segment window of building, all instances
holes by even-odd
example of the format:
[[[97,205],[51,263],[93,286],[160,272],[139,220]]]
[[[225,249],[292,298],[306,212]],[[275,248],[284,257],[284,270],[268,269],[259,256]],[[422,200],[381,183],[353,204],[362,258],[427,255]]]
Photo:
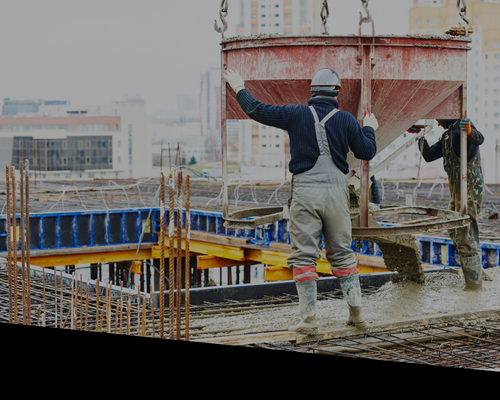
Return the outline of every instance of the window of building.
[[[496,53],[495,55],[494,53],[494,59],[498,60],[499,58],[500,60],[500,53]]]
[[[433,19],[428,19],[427,21],[427,25],[431,25],[431,26],[435,25],[435,20]]]
[[[417,26],[421,25],[420,24],[419,20],[415,20],[415,25]]]
[[[446,19],[442,19],[441,23],[442,25],[446,25]]]
[[[493,48],[500,48],[500,41],[496,41],[494,42],[493,43]]]
[[[279,26],[279,23],[276,23],[275,26]]]
[[[500,130],[500,124],[494,124],[494,130]]]

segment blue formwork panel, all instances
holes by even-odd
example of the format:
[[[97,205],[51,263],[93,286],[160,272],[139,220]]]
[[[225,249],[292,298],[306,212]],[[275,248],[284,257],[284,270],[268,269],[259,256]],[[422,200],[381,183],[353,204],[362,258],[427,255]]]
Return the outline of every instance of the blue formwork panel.
[[[128,209],[30,214],[30,250],[75,248],[93,246],[102,246],[143,243],[157,243],[160,230],[160,208],[147,209]],[[246,238],[251,243],[266,246],[272,243],[290,244],[289,221],[285,220],[256,227],[251,230],[231,229],[225,228],[222,213],[209,211],[190,210],[190,228],[192,232],[203,232],[217,235]],[[420,251],[422,262],[438,266],[456,266],[458,257],[455,247],[449,238],[417,235],[416,240]],[[500,265],[500,244],[488,243],[480,243],[483,268]],[[352,240],[351,249],[356,253],[381,257],[382,253],[376,243],[359,240]],[[7,251],[7,221],[4,214],[0,219],[0,251]],[[182,210],[181,224],[183,229],[187,228],[185,210]],[[165,226],[168,227],[170,220],[170,212],[168,207],[165,211]],[[174,225],[177,226],[177,209],[173,210]],[[16,222],[18,230],[21,224],[20,215],[17,215]],[[324,249],[324,243],[321,237],[320,247]],[[19,250],[21,245],[18,239],[17,247]],[[391,226],[382,222],[381,226]]]

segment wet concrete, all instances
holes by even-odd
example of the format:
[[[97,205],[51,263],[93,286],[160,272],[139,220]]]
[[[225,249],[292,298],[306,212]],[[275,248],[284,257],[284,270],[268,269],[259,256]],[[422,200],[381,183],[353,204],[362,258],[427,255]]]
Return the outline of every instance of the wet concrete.
[[[382,252],[383,257],[386,267],[392,271],[397,271],[399,274],[394,274],[391,278],[394,282],[406,280],[412,281],[418,283],[423,283],[425,278],[422,266],[421,255],[414,236],[412,235],[399,235],[397,236],[389,236],[372,238],[367,240],[376,242]]]
[[[492,281],[483,282],[483,289],[478,292],[463,292],[464,282],[463,276],[450,272],[437,272],[427,273],[425,282],[421,284],[411,281],[389,282],[382,286],[379,290],[368,296],[363,296],[363,314],[365,321],[373,323],[383,323],[389,320],[438,314],[447,314],[474,311],[500,309],[500,267],[487,269]],[[283,331],[298,320],[299,310],[298,303],[289,306],[277,307],[267,310],[259,310],[252,313],[238,314],[230,314],[200,319],[192,322],[192,326],[204,327],[196,331],[205,333],[201,337],[211,337],[223,335],[234,335],[272,331]],[[342,299],[318,300],[317,307],[317,315],[320,331],[328,331],[346,327],[349,313],[346,301]]]

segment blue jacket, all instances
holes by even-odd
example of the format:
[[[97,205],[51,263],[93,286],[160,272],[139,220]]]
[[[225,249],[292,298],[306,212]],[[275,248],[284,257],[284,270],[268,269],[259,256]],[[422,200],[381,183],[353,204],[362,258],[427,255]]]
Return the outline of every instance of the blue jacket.
[[[252,119],[262,124],[278,128],[287,132],[289,136],[291,159],[289,165],[289,169],[292,174],[298,174],[312,168],[315,164],[319,155],[319,149],[316,137],[314,118],[308,106],[299,104],[295,105],[274,106],[261,103],[254,99],[247,90],[240,90],[236,97],[243,111]],[[346,158],[350,148],[357,159],[370,160],[375,156],[377,148],[373,128],[367,127],[361,128],[358,122],[349,112],[339,111],[333,117],[329,119],[325,125],[332,159],[339,169],[346,174],[350,171]],[[314,97],[307,102],[314,107],[318,115],[320,121],[334,108],[339,107],[336,99],[329,97]]]

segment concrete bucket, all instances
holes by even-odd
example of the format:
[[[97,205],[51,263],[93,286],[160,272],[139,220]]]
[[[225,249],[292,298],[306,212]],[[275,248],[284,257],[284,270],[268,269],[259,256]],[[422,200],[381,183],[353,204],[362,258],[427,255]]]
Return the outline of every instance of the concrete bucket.
[[[236,68],[245,80],[246,87],[258,101],[274,105],[306,103],[310,97],[311,78],[318,69],[325,67],[331,68],[339,74],[344,91],[338,95],[340,108],[350,112],[361,122],[366,112],[374,112],[380,125],[376,131],[377,151],[382,151],[404,132],[421,119],[450,118],[462,118],[466,110],[467,53],[471,39],[463,36],[352,36],[303,35],[299,36],[261,35],[257,36],[225,38],[221,44],[222,70]],[[224,193],[223,208],[227,228],[251,229],[259,225],[287,218],[287,210],[277,207],[248,209],[229,213],[227,197],[226,138],[226,119],[247,119],[236,99],[234,91],[223,82],[221,98],[221,113]],[[434,229],[447,229],[469,224],[466,215],[455,213],[414,207],[409,210],[401,208],[393,212],[416,212],[429,215],[443,215],[444,221],[412,225],[404,229],[378,226],[368,223],[368,162],[362,162],[349,153],[348,162],[351,169],[360,168],[365,178],[361,184],[360,224],[352,230],[359,236],[367,236],[411,233]]]
[[[270,105],[307,104],[310,94],[311,78],[318,69],[327,67],[336,71],[341,79],[343,90],[338,97],[340,108],[353,114],[360,123],[367,112],[374,112],[380,125],[376,131],[377,152],[382,151],[403,133],[422,119],[463,118],[466,114],[467,53],[471,39],[463,36],[359,36],[331,36],[319,35],[297,36],[258,36],[226,38],[221,43],[222,70],[236,68],[245,80],[245,86],[257,100]],[[423,283],[424,277],[419,252],[412,234],[435,230],[452,229],[468,225],[470,220],[463,207],[460,213],[423,207],[401,207],[376,211],[369,209],[369,162],[358,160],[349,152],[348,161],[350,169],[360,168],[361,174],[359,204],[351,214],[353,238],[376,242],[381,249],[387,266],[392,270],[398,270],[399,279],[408,279]],[[223,201],[224,226],[233,229],[253,229],[261,225],[288,218],[288,206],[246,209],[229,213],[227,192],[227,148],[226,119],[248,119],[241,109],[231,88],[223,80],[221,98],[221,124],[224,192]],[[374,217],[390,214],[408,213],[427,216],[421,221],[411,225],[379,226]],[[466,172],[462,177],[462,195],[467,186]],[[462,171],[467,169],[463,162]]]

